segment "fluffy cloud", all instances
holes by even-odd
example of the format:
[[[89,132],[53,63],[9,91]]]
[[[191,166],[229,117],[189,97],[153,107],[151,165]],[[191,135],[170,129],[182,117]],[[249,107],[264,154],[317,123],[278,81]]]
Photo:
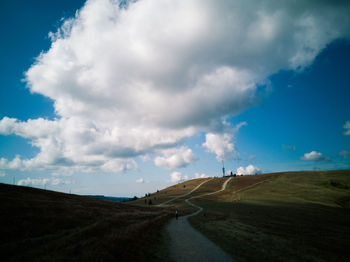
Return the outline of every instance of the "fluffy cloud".
[[[63,185],[61,184],[65,185],[68,185],[72,183],[72,181],[70,180],[64,180],[60,178],[51,178],[51,181],[50,181],[52,185]]]
[[[234,134],[238,132],[241,127],[247,125],[247,123],[246,122],[242,122],[238,124],[234,127],[233,128],[229,126],[226,122],[223,122],[224,126],[224,132],[222,133],[207,133],[205,137],[205,142],[202,144],[204,148],[205,147],[208,152],[213,153],[217,156],[216,157],[217,161],[220,161],[233,157],[235,152],[235,147],[233,143],[233,140]]]
[[[350,135],[350,121],[346,121],[346,122],[343,127],[345,130],[343,134],[347,136]]]
[[[344,150],[340,152],[337,154],[345,159],[350,158],[350,152],[346,150]]]
[[[305,153],[301,158],[301,160],[315,161],[319,162],[324,161],[330,161],[330,158],[326,156],[325,157],[322,153],[315,151],[313,151],[309,153]]]
[[[182,173],[178,172],[174,171],[176,172],[172,172],[170,175],[170,182],[173,183],[181,182],[187,180],[188,180],[188,176],[186,175],[182,175]]]
[[[127,150],[120,148],[119,144],[111,138],[111,134],[103,136],[92,126],[82,120],[71,118],[66,118],[58,120],[47,120],[42,118],[21,122],[15,119],[4,117],[0,122],[0,133],[5,134],[13,134],[30,139],[32,145],[39,148],[41,152],[31,159],[21,159],[19,155],[10,161],[4,158],[0,158],[0,169],[11,169],[28,170],[45,168],[46,169],[61,169],[59,173],[71,174],[74,171],[95,172],[102,171],[111,172],[137,168],[136,162],[128,156]],[[116,157],[119,154],[125,157]],[[108,151],[99,152],[104,149]],[[109,147],[106,143],[110,143]],[[116,150],[113,145],[118,148]]]
[[[207,133],[203,145],[207,150],[207,151],[215,154],[216,156],[217,161],[221,161],[228,158],[233,155],[235,148],[233,143],[232,142],[233,134],[225,133],[223,134]]]
[[[172,169],[181,167],[185,167],[190,164],[196,160],[195,156],[192,151],[192,150],[184,146],[181,146],[183,147],[164,150],[162,151],[163,155],[162,157],[158,156],[154,160],[155,165],[161,167],[168,169]]]
[[[350,6],[348,2],[308,1],[291,2],[265,1],[248,3],[244,0],[238,1],[177,1],[165,0],[131,1],[124,5],[112,0],[88,0],[74,18],[65,20],[58,32],[49,34],[53,42],[48,52],[42,52],[26,73],[27,86],[31,91],[53,99],[57,120],[36,119],[23,122],[5,117],[0,121],[0,134],[8,135],[13,134],[29,139],[33,146],[40,148],[40,153],[32,159],[0,159],[0,169],[30,169],[70,167],[74,170],[86,172],[113,172],[138,168],[133,158],[176,147],[187,138],[199,132],[207,132],[205,145],[209,151],[215,153],[218,160],[227,157],[233,152],[232,134],[223,133],[222,118],[236,114],[255,103],[256,84],[264,84],[268,76],[281,70],[301,70],[311,64],[318,53],[331,41],[340,37],[349,37],[349,20]],[[167,164],[167,156],[162,158]]]
[[[202,173],[203,174],[195,173],[194,176],[196,178],[208,178],[209,176],[209,175]]]
[[[246,168],[242,167],[242,166],[238,168],[237,169],[236,173],[238,174],[236,175],[251,175],[260,174],[261,172],[261,170],[257,167],[256,167],[253,165],[248,165]]]
[[[71,184],[71,181],[69,180],[65,180],[58,178],[33,178],[27,177],[29,178],[19,180],[17,183],[18,185],[22,185],[27,186],[27,185],[38,186],[42,186],[50,184],[54,186],[60,185],[63,184]]]
[[[144,183],[145,182],[143,178],[140,178],[136,180],[136,183]]]
[[[19,180],[17,183],[19,185],[45,185],[49,183],[50,179],[46,178],[42,179],[44,178],[33,179],[28,177],[29,178]]]

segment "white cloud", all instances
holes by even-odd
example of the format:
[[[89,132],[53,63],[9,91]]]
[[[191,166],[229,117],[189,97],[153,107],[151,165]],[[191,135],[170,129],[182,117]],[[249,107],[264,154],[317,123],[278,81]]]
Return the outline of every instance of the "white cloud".
[[[195,173],[194,176],[196,178],[208,178],[209,176],[209,175],[202,173],[203,174]]]
[[[347,136],[350,135],[350,121],[346,121],[346,122],[343,127],[345,130],[343,134]]]
[[[136,180],[136,183],[144,183],[145,182],[143,178],[140,178]]]
[[[214,153],[218,162],[234,157],[236,153],[234,143],[233,141],[234,135],[238,132],[240,128],[247,125],[247,122],[242,122],[233,127],[230,126],[227,122],[223,121],[223,131],[220,133],[216,133],[208,132],[205,137],[205,142],[201,145],[206,148],[207,152]]]
[[[22,179],[17,182],[18,185],[22,185],[27,186],[27,185],[38,186],[42,186],[50,184],[54,186],[59,185],[66,184],[70,184],[73,182],[69,180],[65,180],[58,178],[33,178],[27,177],[26,179]]]
[[[217,156],[216,157],[217,161],[221,161],[227,158],[232,155],[235,149],[234,145],[231,142],[233,135],[227,133],[221,134],[207,133],[203,145],[207,150],[208,152],[213,153]]]
[[[330,161],[330,158],[326,156],[325,156],[321,153],[316,151],[312,151],[309,153],[305,153],[300,159],[302,160],[315,161],[319,162],[324,161]]]
[[[205,143],[204,141],[203,145],[207,150],[208,152],[213,153],[217,156],[216,157],[217,161],[221,161],[233,156],[235,149],[235,147],[232,141],[233,137],[233,134],[228,133],[220,134],[211,133],[207,133],[205,139],[206,137]]]
[[[0,169],[58,169],[69,166],[73,171],[94,172],[116,172],[137,168],[135,157],[178,146],[185,139],[199,132],[207,132],[208,139],[205,143],[209,151],[215,153],[218,159],[228,157],[234,150],[232,134],[222,133],[223,128],[222,119],[230,115],[235,115],[256,102],[255,92],[257,84],[265,84],[268,76],[281,70],[301,70],[312,63],[317,54],[331,41],[340,37],[349,37],[349,20],[350,6],[347,2],[341,3],[310,1],[289,2],[282,5],[277,1],[265,1],[248,3],[244,1],[186,1],[154,0],[130,2],[127,8],[119,8],[119,1],[105,0],[88,0],[74,18],[66,20],[58,32],[49,34],[53,43],[47,52],[42,52],[26,73],[27,85],[31,92],[41,94],[53,100],[57,119],[49,120],[40,118],[23,122],[5,117],[0,121],[0,134],[7,135],[13,134],[29,139],[33,146],[39,148],[39,154],[31,159],[16,158],[12,160],[0,158]]]
[[[244,122],[241,122],[234,127],[233,129],[234,133],[237,133],[241,127],[246,126],[248,125],[246,121],[242,121]]]
[[[2,171],[0,171],[0,177],[5,177],[6,175],[6,173]]]
[[[51,178],[51,185],[67,185],[72,184],[72,181],[70,180],[64,180],[60,178]]]
[[[188,175],[182,175],[182,173],[178,172],[174,171],[176,172],[172,172],[170,175],[170,182],[173,183],[181,182],[187,180],[188,180]]]
[[[34,179],[27,177],[29,178],[19,180],[17,184],[20,185],[45,185],[49,183],[50,179],[46,178],[42,178]]]
[[[168,169],[172,169],[176,168],[185,167],[192,163],[196,160],[196,158],[191,149],[188,148],[184,146],[177,148],[167,149],[162,151],[163,156],[159,156],[154,159],[154,162],[156,166],[162,167]]]
[[[346,150],[344,150],[340,152],[337,154],[345,159],[350,158],[350,152]]]
[[[237,175],[251,175],[260,174],[261,172],[261,170],[257,167],[256,167],[253,165],[248,165],[248,166],[244,168],[244,167],[240,166],[242,167],[237,168],[237,172],[236,170]]]

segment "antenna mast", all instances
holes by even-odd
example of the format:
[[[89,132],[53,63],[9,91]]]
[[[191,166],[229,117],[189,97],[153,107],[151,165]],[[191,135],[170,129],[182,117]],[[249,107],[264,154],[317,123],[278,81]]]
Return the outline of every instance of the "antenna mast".
[[[223,178],[225,175],[225,169],[224,164],[224,160],[222,160],[223,168],[222,166]]]

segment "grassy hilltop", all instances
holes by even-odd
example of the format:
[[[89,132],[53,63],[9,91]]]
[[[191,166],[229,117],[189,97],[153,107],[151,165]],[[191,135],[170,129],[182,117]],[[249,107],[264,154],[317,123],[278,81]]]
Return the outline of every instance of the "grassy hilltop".
[[[3,261],[165,261],[169,260],[168,238],[163,230],[165,225],[174,215],[174,208],[179,209],[180,214],[190,213],[195,209],[187,205],[184,200],[188,198],[220,190],[226,178],[205,178],[191,180],[169,187],[127,204],[107,201],[92,198],[37,189],[0,184],[0,232],[1,236],[0,249]],[[204,208],[203,212],[196,216],[190,218],[190,223],[238,261],[348,261],[350,256],[350,170],[335,171],[303,172],[292,172],[236,177],[230,180],[225,191],[190,200]],[[177,199],[161,207],[155,206],[177,197]],[[199,188],[186,196],[180,197],[202,184]],[[152,205],[147,204],[152,200]]]
[[[207,193],[213,192],[221,189],[222,185],[227,178],[202,178],[198,179],[194,179],[177,184],[151,194],[150,195],[131,202],[133,204],[143,206],[148,206],[149,200],[151,200],[153,205],[159,205],[171,199],[177,198],[177,199],[164,206],[170,206],[179,210],[181,215],[192,213],[196,209],[186,204],[184,200],[190,197],[194,196],[198,196]],[[199,185],[206,180],[207,182],[203,184],[196,190],[192,193],[181,198],[181,196],[191,191]]]
[[[134,206],[87,197],[31,188],[0,184],[0,252],[2,261],[161,261],[166,255],[162,242],[162,227],[170,217],[167,209]]]
[[[204,212],[195,217],[190,218],[190,223],[209,238],[219,245],[239,261],[349,261],[350,255],[350,170],[342,171],[312,172],[296,172],[271,174],[233,178],[229,183],[226,191],[191,201],[205,208]]]
[[[337,171],[301,172],[290,172],[238,177],[234,177],[228,184],[226,190],[219,193],[198,198],[192,199],[192,202],[204,208],[203,212],[196,216],[190,218],[190,223],[197,229],[230,254],[238,261],[345,261],[350,259],[350,170],[341,170]],[[166,205],[178,208],[183,215],[194,210],[183,201],[187,198],[219,190],[226,178],[197,179],[181,183],[152,194],[149,197],[137,200],[138,205],[147,205],[147,200],[156,198],[156,205],[174,197],[178,197],[190,191],[203,181],[209,180],[191,194],[171,202]]]

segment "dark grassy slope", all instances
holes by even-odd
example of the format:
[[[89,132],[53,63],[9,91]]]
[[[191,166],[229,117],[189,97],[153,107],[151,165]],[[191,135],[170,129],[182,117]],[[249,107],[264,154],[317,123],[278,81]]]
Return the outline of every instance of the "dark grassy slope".
[[[152,261],[163,260],[167,255],[162,242],[162,225],[169,220],[169,213],[166,209],[143,207],[139,207],[81,196],[65,194],[38,189],[0,184],[0,230],[1,240],[0,245],[1,261],[144,261]]]
[[[201,199],[195,199],[194,202],[205,208],[203,213],[190,219],[191,224],[223,248],[239,261],[350,261],[350,170],[342,171],[312,172],[303,172],[272,174],[257,176],[238,177],[230,181],[227,191]],[[250,186],[259,183],[255,186]]]
[[[157,192],[152,193],[149,197],[143,197],[139,199],[131,201],[130,203],[135,205],[148,206],[149,199],[150,200],[152,200],[152,205],[157,205],[174,198],[187,193],[191,191],[193,189],[198,185],[208,179],[202,178],[198,178],[200,179],[194,179],[187,181],[168,187]]]

